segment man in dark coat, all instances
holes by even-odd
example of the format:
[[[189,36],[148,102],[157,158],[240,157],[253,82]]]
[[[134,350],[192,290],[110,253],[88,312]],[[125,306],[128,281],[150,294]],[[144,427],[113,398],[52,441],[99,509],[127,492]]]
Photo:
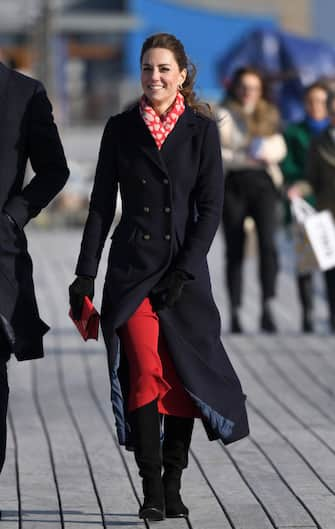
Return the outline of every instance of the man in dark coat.
[[[0,62],[0,252],[0,473],[4,464],[6,444],[6,419],[8,399],[7,362],[13,352],[19,361],[42,357],[43,353],[42,337],[48,331],[48,326],[40,319],[34,291],[31,259],[27,250],[27,242],[23,229],[30,219],[38,214],[55,196],[63,187],[69,174],[62,146],[52,114],[52,108],[44,88],[40,82],[9,69]],[[29,158],[35,174],[29,184],[23,187],[26,165]]]

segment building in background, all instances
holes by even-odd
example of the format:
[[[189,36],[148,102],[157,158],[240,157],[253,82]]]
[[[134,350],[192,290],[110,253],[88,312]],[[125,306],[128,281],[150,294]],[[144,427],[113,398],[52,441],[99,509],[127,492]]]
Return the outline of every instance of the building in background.
[[[325,35],[324,27],[329,27],[329,39],[334,39],[331,23],[335,9],[333,0],[217,0],[15,0],[0,0],[0,45],[11,63],[21,70],[33,73],[44,81],[52,98],[58,119],[66,124],[75,124],[104,121],[109,115],[122,109],[140,93],[139,76],[139,51],[144,38],[153,32],[162,31],[172,32],[182,39],[191,58],[198,68],[198,89],[202,97],[210,101],[219,100],[222,92],[222,81],[217,72],[217,64],[228,49],[249,31],[255,28],[275,29],[279,28],[306,36],[318,33]]]
[[[262,17],[266,15],[273,17],[278,23],[283,30],[304,35],[310,35],[313,28],[313,16],[312,3],[318,4],[319,9],[323,9],[323,3],[332,2],[332,0],[281,0],[279,3],[278,0],[180,0],[177,2],[174,0],[166,0],[165,3],[176,4],[193,7],[200,7],[205,8],[209,11],[223,12],[229,14],[258,17]]]
[[[312,0],[312,5],[311,9],[312,15],[312,32],[317,36],[326,40],[330,43],[335,46],[335,33],[334,28],[335,8],[335,4],[334,0]]]

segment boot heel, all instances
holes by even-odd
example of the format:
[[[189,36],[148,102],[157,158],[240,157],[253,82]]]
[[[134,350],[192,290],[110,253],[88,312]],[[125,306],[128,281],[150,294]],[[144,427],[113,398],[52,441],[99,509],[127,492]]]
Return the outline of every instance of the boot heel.
[[[151,521],[161,521],[165,519],[165,515],[164,510],[154,507],[147,507],[143,506],[139,511],[139,518]]]

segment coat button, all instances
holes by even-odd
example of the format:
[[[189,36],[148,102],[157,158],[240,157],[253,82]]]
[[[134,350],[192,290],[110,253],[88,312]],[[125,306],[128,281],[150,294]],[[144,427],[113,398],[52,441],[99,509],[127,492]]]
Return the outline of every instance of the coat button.
[[[170,213],[171,212],[171,208],[169,207],[165,207],[164,210],[165,213]]]
[[[166,178],[164,178],[163,181],[164,184],[167,185],[169,184],[169,180]]]
[[[164,236],[165,240],[170,240],[171,239],[171,235],[169,234],[167,234]]]
[[[144,186],[147,182],[145,178],[142,178],[141,181],[141,182]]]
[[[150,208],[148,207],[144,207],[143,210],[145,213],[149,213],[150,212]]]
[[[144,240],[150,240],[151,238],[150,234],[144,234],[143,237]]]

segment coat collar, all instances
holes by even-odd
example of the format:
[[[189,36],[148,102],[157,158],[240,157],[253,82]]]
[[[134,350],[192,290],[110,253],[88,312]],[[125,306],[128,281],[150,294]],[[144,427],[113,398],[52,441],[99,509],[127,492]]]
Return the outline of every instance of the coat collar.
[[[132,139],[139,147],[163,173],[168,174],[167,164],[175,154],[175,149],[196,132],[196,118],[194,113],[190,107],[186,106],[184,113],[179,118],[174,128],[165,141],[161,149],[159,151],[151,134],[143,120],[140,114],[139,105],[136,105],[128,114],[131,121],[127,135],[132,130]]]

